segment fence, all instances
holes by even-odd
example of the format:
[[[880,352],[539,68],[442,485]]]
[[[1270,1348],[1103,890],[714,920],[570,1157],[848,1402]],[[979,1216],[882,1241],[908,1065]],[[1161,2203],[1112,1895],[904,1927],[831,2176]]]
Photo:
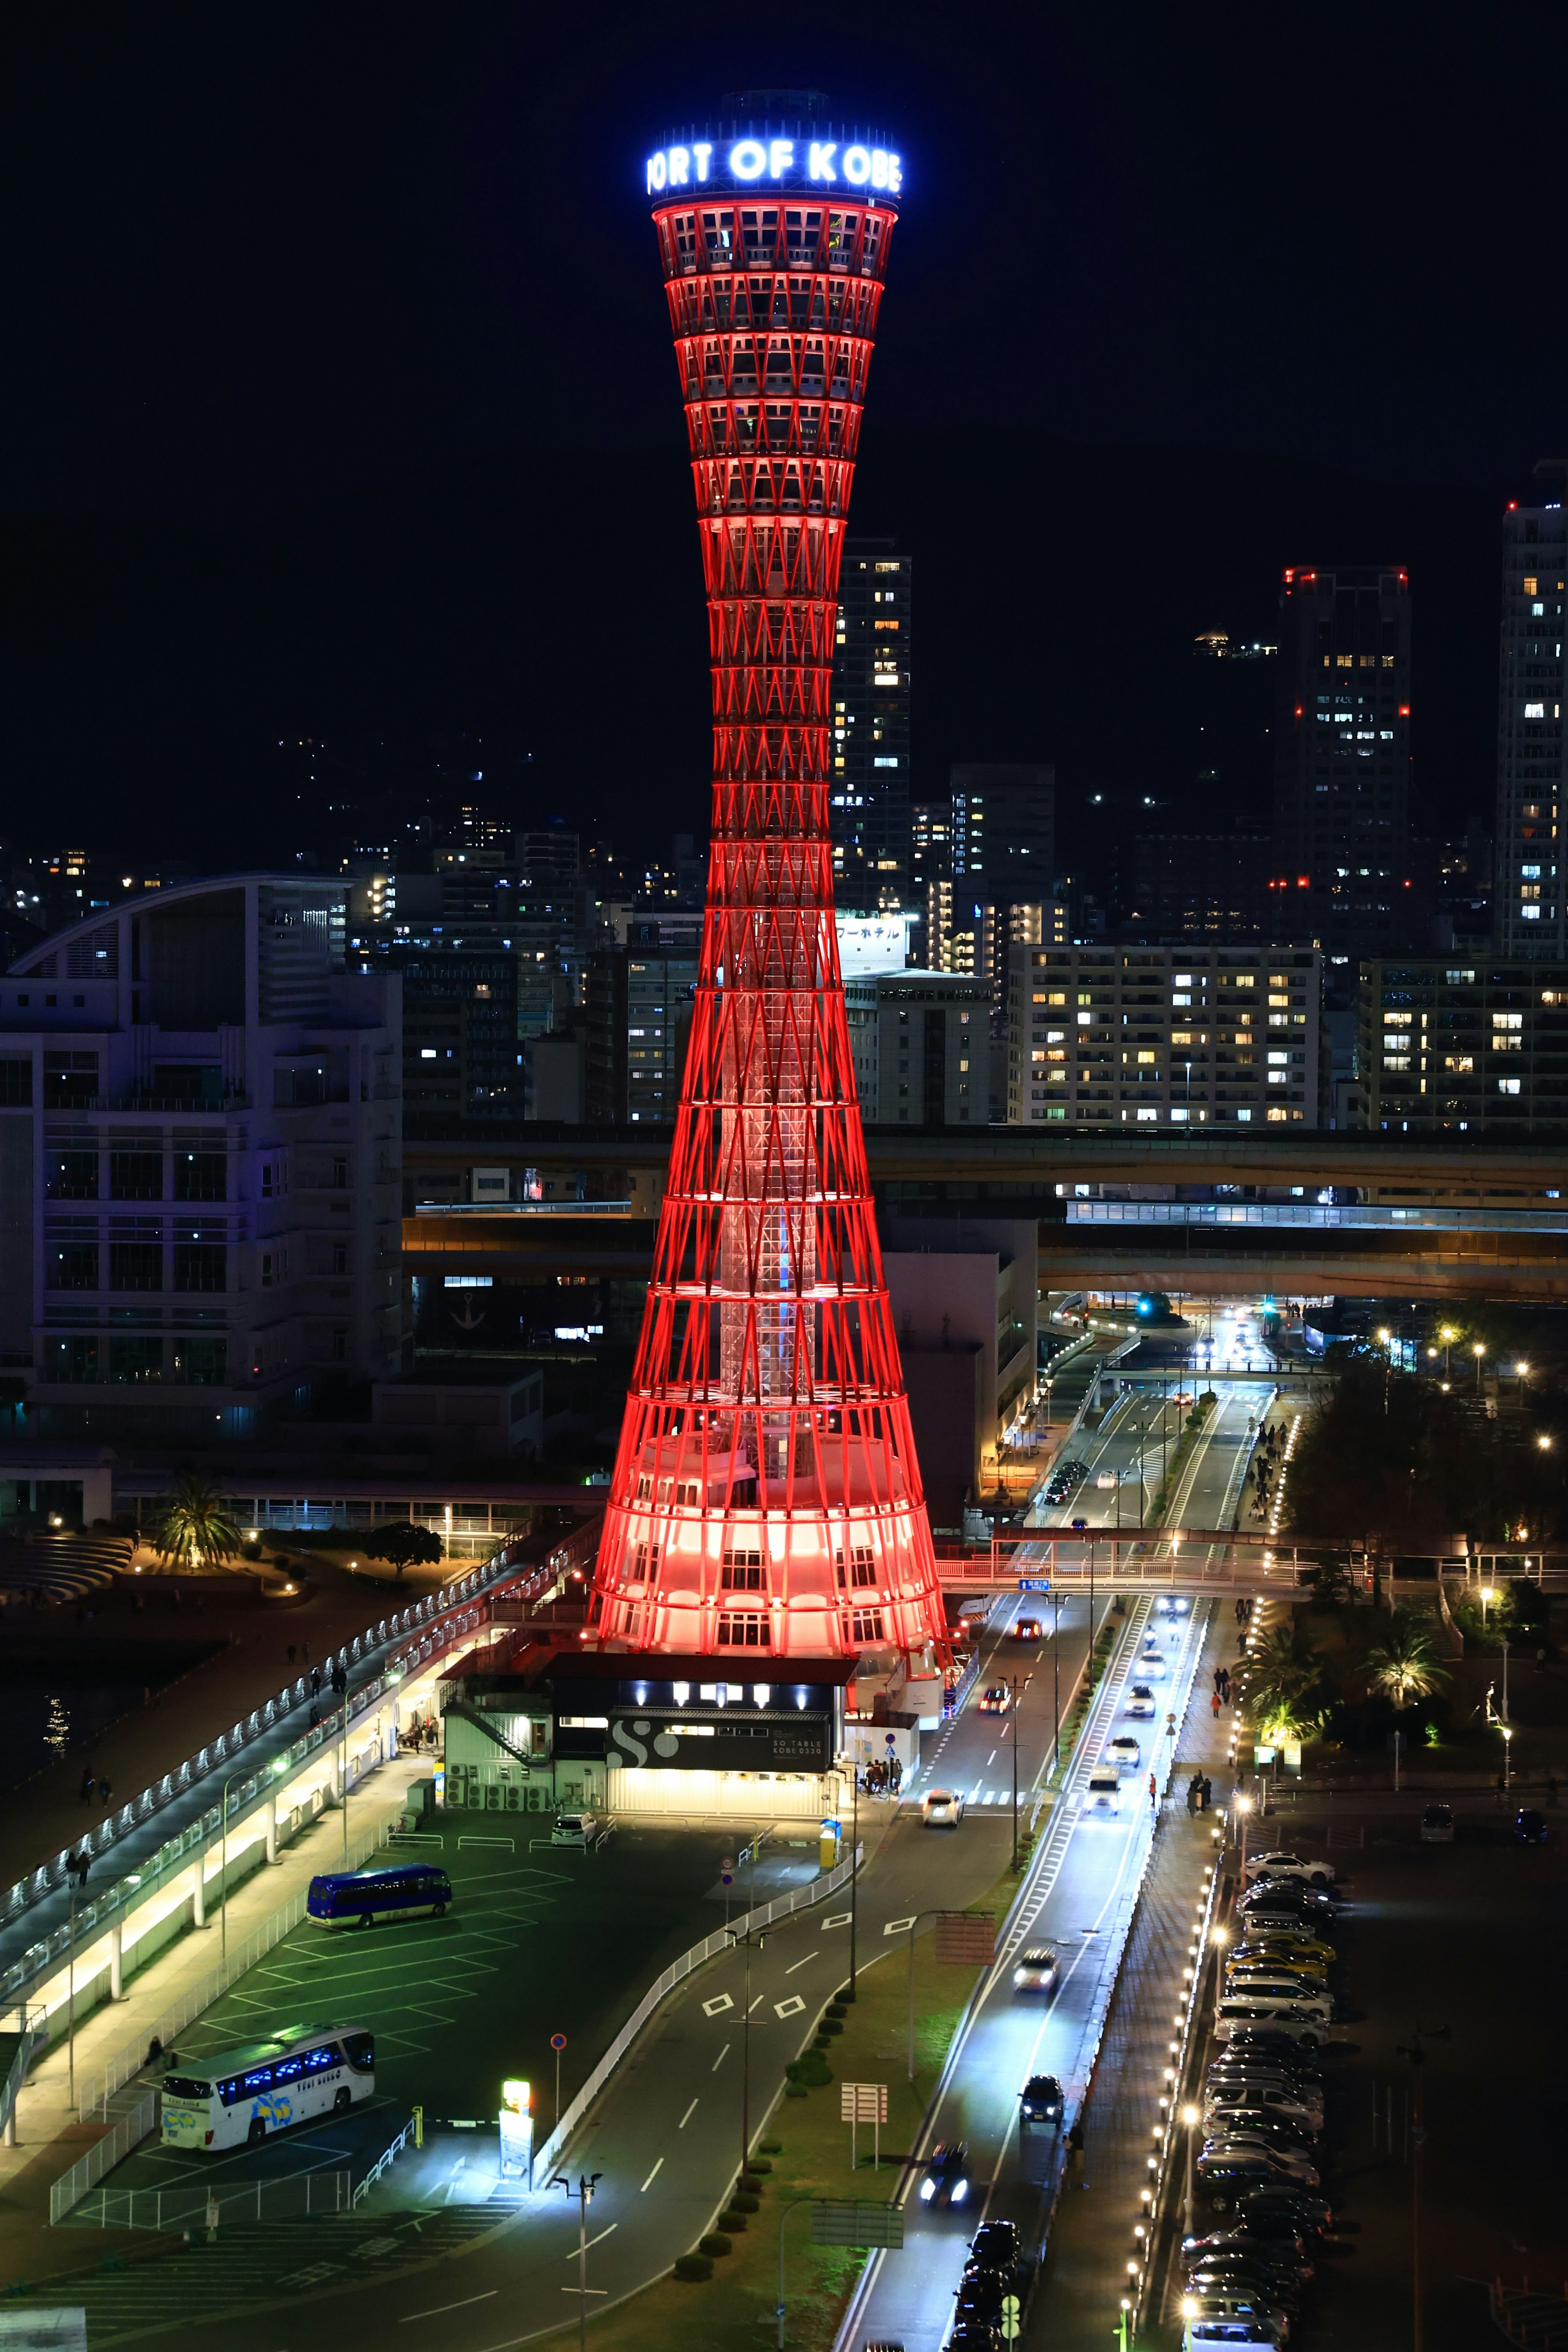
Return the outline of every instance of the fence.
[[[158,2094],[152,2090],[66,2173],[50,2186],[49,2218],[51,2226],[58,2225],[91,2189],[155,2127],[158,2110]]]
[[[76,2210],[77,2225],[168,2232],[203,2226],[223,2228],[349,2212],[356,2200],[348,2168],[317,2169],[219,2191],[198,2189],[105,2190]]]
[[[732,1938],[750,1930],[761,1929],[799,1910],[808,1908],[846,1884],[864,1851],[863,1846],[824,1876],[734,1921],[730,1929],[716,1932],[690,1949],[666,1969],[645,1995],[547,2138],[533,2155],[534,2177],[557,2162],[575,2130],[641,2030],[671,1990],[710,1958],[733,1948]]]
[[[179,2033],[299,1923],[305,1915],[307,1890],[301,1889],[231,1951],[227,1958],[199,1979],[179,2000],[143,2029],[135,2042],[123,2045],[85,2094],[79,2105],[79,2119],[85,2122],[100,2110],[107,2121],[109,2098],[148,2063],[148,2050],[154,2037],[166,2050]],[[351,1844],[348,1861],[337,1868],[358,1869],[387,1841],[392,1822],[402,1818],[401,1811],[389,1812]]]

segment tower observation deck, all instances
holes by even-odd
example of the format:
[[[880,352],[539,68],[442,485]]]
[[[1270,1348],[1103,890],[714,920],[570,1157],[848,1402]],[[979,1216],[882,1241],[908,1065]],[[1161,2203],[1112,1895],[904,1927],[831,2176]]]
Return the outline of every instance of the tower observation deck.
[[[944,1658],[942,1605],[876,1229],[845,1012],[832,906],[830,686],[840,562],[871,354],[903,178],[901,156],[884,138],[812,116],[770,120],[771,93],[738,119],[670,139],[647,161],[647,175],[687,421],[709,611],[713,726],[711,848],[696,1005],[650,1283],[595,1576],[591,1635],[605,1644],[716,1654],[752,1671],[767,1658],[895,1650],[925,1673]]]

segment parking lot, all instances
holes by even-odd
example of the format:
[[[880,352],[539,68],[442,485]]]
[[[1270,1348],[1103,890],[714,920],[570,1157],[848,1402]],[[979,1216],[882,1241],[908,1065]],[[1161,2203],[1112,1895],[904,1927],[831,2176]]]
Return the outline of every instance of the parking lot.
[[[618,1831],[599,1853],[530,1848],[527,1822],[511,1832],[461,1827],[453,1817],[444,1826],[445,1848],[421,1847],[420,1859],[441,1859],[453,1883],[454,1903],[445,1918],[383,1919],[373,1928],[326,1929],[304,1921],[179,2040],[181,2071],[192,2071],[205,2056],[297,2022],[366,2026],[376,2037],[374,2102],[265,2144],[208,2158],[148,2141],[109,2177],[108,2189],[184,2187],[221,2174],[224,2192],[260,2176],[352,2166],[357,2178],[418,2103],[430,2118],[495,2118],[502,2079],[521,2075],[538,2085],[535,2113],[542,2130],[552,2120],[555,2078],[552,2033],[565,2033],[560,2092],[565,2105],[650,1981],[723,1918],[718,1863],[743,1833],[730,1828],[637,1824]],[[760,1898],[787,1872],[808,1871],[816,1856],[782,1844],[758,1873]],[[321,1869],[332,1867],[331,1828],[311,1832],[322,1840]]]

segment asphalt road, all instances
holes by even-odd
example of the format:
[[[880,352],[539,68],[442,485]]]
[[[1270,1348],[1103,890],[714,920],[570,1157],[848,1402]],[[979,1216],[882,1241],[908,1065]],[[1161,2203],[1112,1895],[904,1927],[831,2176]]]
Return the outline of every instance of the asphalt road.
[[[589,2282],[597,2308],[644,2285],[709,2227],[741,2159],[742,2089],[748,2062],[752,2136],[822,2005],[848,1973],[849,1906],[841,1894],[771,1932],[747,1979],[743,1954],[712,1964],[679,1990],[635,2046],[570,2155],[572,2174],[602,2173],[589,2220]],[[282,2294],[269,2298],[239,2233],[185,2273],[192,2290],[181,2342],[213,2352],[293,2352],[336,2344],[346,2324],[395,2345],[417,2322],[419,2352],[479,2352],[528,2341],[573,2318],[576,2251],[575,2206],[542,2187],[485,2236],[467,2241],[463,2260],[410,2273],[409,2263],[446,2250],[449,2168],[399,2162],[353,2224],[354,2243],[301,2224],[275,2256],[272,2275]],[[889,1951],[891,1925],[934,1905],[960,1908],[989,1891],[1005,1866],[1011,1843],[1011,1723],[980,1713],[973,1696],[893,1811],[862,1799],[863,1820],[882,1814],[887,1831],[858,1889],[856,1933],[860,1961]],[[1044,1639],[1018,1643],[1010,1630],[1022,1604],[1005,1600],[982,1643],[987,1656],[973,1694],[1005,1674],[1028,1679],[1018,1714],[1019,1779],[1026,1806],[1048,1766],[1053,1728],[1052,1612],[1030,1604],[1047,1621]],[[921,1826],[919,1796],[935,1779],[963,1790],[969,1811],[956,1833]],[[1087,1649],[1088,1603],[1072,1600],[1061,1608],[1061,1693],[1069,1693]],[[116,2334],[116,2305],[144,2291],[134,2278],[91,2284],[89,2307],[92,2341]],[[246,2281],[242,2309],[222,2294],[225,2264]],[[440,2111],[439,2086],[425,2084],[426,2107]]]

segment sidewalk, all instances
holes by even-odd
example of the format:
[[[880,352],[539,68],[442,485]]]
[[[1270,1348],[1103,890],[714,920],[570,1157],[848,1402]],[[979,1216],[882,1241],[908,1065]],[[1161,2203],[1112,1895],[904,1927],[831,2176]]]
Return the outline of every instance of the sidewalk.
[[[259,1867],[228,1896],[226,1932],[213,1904],[206,1927],[184,1933],[161,1955],[127,1979],[124,1998],[104,2002],[85,2018],[75,2033],[73,2096],[69,2053],[63,2040],[38,2058],[17,2101],[16,2146],[0,2147],[0,2287],[147,2248],[146,2233],[51,2230],[48,2220],[50,2187],[104,2135],[103,2122],[80,2122],[78,2108],[122,2051],[142,2052],[158,2021],[220,1966],[225,1932],[233,1957],[322,1871],[341,1866],[344,1833],[342,1811],[330,1805],[280,1851],[276,1865]],[[382,1830],[404,1811],[408,1783],[432,1769],[429,1755],[388,1761],[351,1789],[347,1831],[351,1849]],[[433,1704],[436,1679],[450,1664],[438,1660],[426,1675],[406,1686],[405,1699],[422,1707]],[[110,2123],[143,2095],[150,2079],[138,2078],[108,2100]]]
[[[1226,1757],[1232,1717],[1227,1709],[1215,1720],[1209,1706],[1214,1666],[1235,1654],[1235,1622],[1222,1601],[1208,1629],[1152,1862],[1116,1989],[1083,2115],[1085,2143],[1081,2162],[1062,2190],[1025,2338],[1038,2352],[1100,2352],[1114,2330],[1139,2242],[1133,2233],[1142,2216],[1141,2193],[1146,2185],[1175,2018],[1183,2004],[1182,1973],[1206,1866],[1215,1858],[1214,1815],[1187,1816],[1186,1782],[1200,1769],[1213,1780],[1215,1808],[1227,1797],[1231,1783]]]

